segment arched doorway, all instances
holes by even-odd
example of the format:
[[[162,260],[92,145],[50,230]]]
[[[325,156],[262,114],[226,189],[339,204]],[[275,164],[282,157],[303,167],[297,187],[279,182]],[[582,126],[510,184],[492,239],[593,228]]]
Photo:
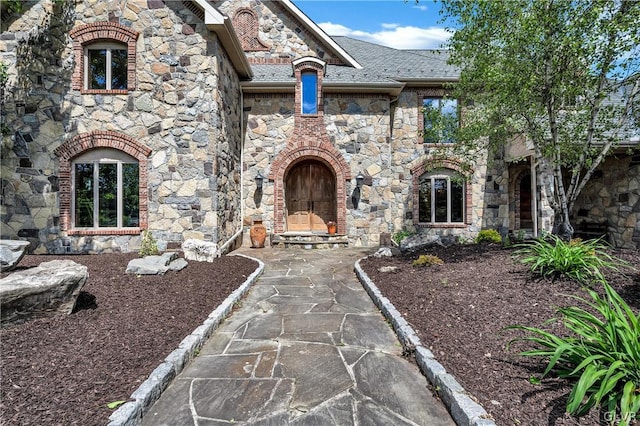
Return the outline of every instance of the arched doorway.
[[[287,231],[302,232],[327,232],[326,223],[330,221],[336,222],[337,213],[336,202],[336,180],[334,172],[322,162],[311,159],[307,159],[294,164],[287,172],[285,179],[285,198]]]
[[[531,176],[528,172],[521,178],[518,186],[519,192],[518,204],[520,216],[520,229],[533,229],[532,210],[532,199]]]

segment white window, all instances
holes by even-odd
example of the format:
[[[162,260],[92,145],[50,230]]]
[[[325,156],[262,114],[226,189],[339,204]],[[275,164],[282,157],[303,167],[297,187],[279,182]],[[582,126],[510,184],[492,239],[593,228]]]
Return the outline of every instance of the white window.
[[[128,56],[127,45],[109,42],[98,42],[86,46],[84,50],[84,74],[85,78],[84,85],[85,89],[122,90],[127,90],[128,69]]]
[[[116,228],[135,227],[139,226],[139,168],[138,161],[124,152],[113,149],[104,148],[88,151],[75,158],[72,163],[72,207],[74,228]]]
[[[464,223],[465,199],[465,184],[461,177],[452,170],[442,169],[435,172],[422,174],[419,179],[419,223]]]

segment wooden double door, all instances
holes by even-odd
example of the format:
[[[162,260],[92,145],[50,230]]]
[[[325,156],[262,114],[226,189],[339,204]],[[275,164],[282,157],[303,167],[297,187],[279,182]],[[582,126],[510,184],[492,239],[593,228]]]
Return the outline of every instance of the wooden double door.
[[[293,166],[285,178],[285,199],[287,219],[287,231],[296,231],[327,232],[326,224],[330,221],[336,222],[336,181],[334,173],[321,162],[313,160],[305,160]]]

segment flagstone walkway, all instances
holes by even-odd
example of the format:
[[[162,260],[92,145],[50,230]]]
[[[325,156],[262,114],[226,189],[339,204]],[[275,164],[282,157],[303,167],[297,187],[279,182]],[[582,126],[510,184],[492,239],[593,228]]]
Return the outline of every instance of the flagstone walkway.
[[[266,265],[264,272],[241,304],[211,337],[194,360],[174,381],[145,415],[142,425],[222,425],[232,423],[251,425],[455,425],[442,403],[433,397],[426,380],[415,365],[402,358],[400,343],[353,273],[354,262],[368,253],[357,249],[311,250],[266,248],[262,249],[240,249],[240,253],[261,259]]]

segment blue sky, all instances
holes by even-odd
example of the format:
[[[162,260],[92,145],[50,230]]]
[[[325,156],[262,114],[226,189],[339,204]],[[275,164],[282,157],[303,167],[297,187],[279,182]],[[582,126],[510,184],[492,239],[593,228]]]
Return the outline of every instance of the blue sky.
[[[294,4],[323,29],[327,34],[347,36],[400,49],[427,49],[440,47],[449,35],[444,29],[444,25],[439,23],[439,4],[428,0],[422,0],[417,3],[413,0],[293,0]]]

